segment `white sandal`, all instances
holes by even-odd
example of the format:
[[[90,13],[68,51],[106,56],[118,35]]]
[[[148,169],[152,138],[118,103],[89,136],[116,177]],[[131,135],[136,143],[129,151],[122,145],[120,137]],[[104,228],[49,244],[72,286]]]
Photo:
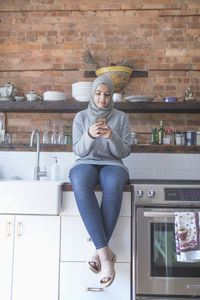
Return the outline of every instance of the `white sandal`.
[[[114,265],[117,259],[115,253],[112,259],[113,260],[106,260],[101,262],[101,272],[100,283],[105,287],[107,287],[111,285],[115,277],[115,274]],[[104,278],[111,278],[107,281],[103,281]]]
[[[92,271],[97,274],[98,273],[100,272],[101,266],[101,265],[98,254],[94,254],[90,259],[91,260],[87,261],[87,265],[91,271]],[[92,263],[96,264],[96,268],[91,264]]]

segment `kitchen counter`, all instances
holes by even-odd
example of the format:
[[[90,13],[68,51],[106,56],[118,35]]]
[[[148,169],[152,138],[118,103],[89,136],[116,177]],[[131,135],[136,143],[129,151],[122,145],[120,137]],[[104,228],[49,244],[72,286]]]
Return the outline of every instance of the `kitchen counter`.
[[[71,183],[67,182],[65,183],[64,183],[62,187],[62,191],[73,191]],[[124,191],[129,192],[133,191],[132,190],[131,184],[126,184],[124,188]],[[101,191],[101,188],[99,184],[95,187],[95,191]]]

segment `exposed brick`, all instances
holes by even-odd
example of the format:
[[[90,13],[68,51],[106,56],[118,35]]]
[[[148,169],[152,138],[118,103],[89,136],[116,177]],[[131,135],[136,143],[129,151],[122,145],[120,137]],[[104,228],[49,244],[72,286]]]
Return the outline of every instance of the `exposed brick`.
[[[165,96],[176,96],[183,99],[186,86],[190,83],[196,97],[200,100],[200,82],[199,71],[186,71],[190,70],[200,70],[199,50],[200,46],[199,29],[200,24],[199,20],[200,8],[199,0],[150,0],[136,1],[126,0],[122,1],[116,0],[68,0],[47,1],[35,0],[25,1],[10,0],[1,2],[0,23],[0,70],[17,70],[21,72],[0,72],[0,85],[10,82],[17,87],[19,95],[23,95],[33,89],[41,96],[46,90],[58,90],[66,92],[68,97],[71,97],[71,83],[79,81],[92,81],[93,78],[84,78],[82,59],[84,48],[96,49],[98,58],[101,62],[104,56],[108,56],[113,62],[118,61],[123,57],[134,59],[134,70],[148,70],[148,78],[132,78],[122,94],[152,94],[158,102]],[[159,126],[159,120],[163,119],[165,126],[185,130],[189,127],[200,130],[199,116],[194,115],[180,114],[177,121],[177,115],[169,114],[130,114],[131,126],[134,131],[150,133],[152,125]],[[33,127],[38,127],[41,131],[48,116],[58,121],[61,117],[71,124],[74,117],[66,114],[16,114],[8,113],[8,129],[12,131],[18,131],[17,136],[18,140],[27,140]],[[140,135],[141,142],[147,140],[148,134]],[[61,70],[76,68],[80,71],[63,71]]]

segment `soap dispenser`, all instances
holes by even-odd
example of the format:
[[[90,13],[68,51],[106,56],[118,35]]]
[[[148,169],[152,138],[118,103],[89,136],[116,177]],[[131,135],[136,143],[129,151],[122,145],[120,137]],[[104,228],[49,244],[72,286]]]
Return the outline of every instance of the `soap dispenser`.
[[[53,161],[51,167],[50,178],[51,180],[55,180],[59,181],[60,179],[60,167],[58,163],[57,157],[55,156],[56,157],[52,157]]]

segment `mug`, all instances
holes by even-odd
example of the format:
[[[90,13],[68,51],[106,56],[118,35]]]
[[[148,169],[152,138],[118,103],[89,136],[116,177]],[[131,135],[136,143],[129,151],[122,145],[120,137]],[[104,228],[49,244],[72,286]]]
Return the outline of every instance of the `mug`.
[[[116,102],[120,102],[122,99],[122,94],[120,93],[114,93],[113,96],[113,101]]]

